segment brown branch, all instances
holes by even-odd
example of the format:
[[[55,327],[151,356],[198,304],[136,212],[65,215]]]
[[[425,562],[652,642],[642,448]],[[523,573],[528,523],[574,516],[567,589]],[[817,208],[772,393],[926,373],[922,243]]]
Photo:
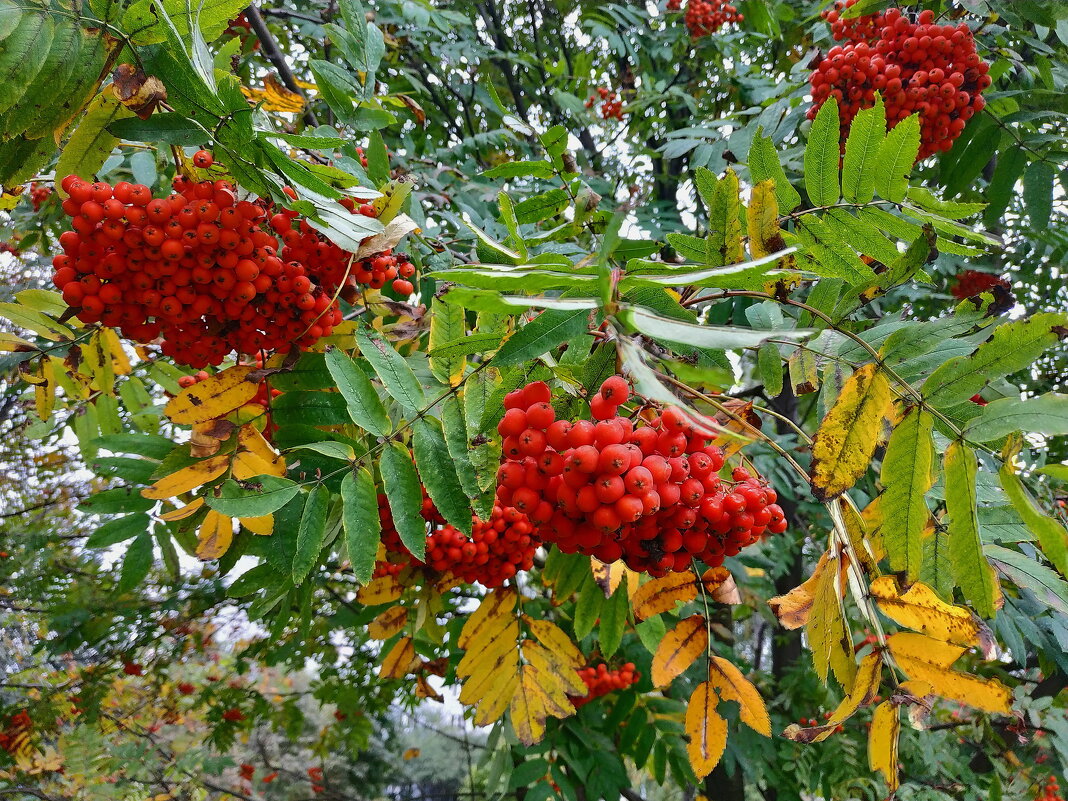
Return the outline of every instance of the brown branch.
[[[278,72],[279,76],[287,88],[304,99],[305,107],[303,117],[307,125],[318,127],[318,120],[308,104],[307,98],[303,91],[297,83],[295,77],[278,44],[271,33],[255,5],[250,4],[244,12],[250,26],[260,42],[264,53]]]

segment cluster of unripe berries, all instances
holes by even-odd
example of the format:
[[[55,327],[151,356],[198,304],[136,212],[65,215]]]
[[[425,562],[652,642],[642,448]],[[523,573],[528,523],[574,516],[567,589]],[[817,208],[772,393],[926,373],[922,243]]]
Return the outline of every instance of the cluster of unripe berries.
[[[177,362],[200,368],[218,364],[232,351],[251,354],[264,350],[288,351],[294,344],[305,348],[330,332],[343,319],[337,303],[306,264],[279,259],[277,240],[259,227],[266,214],[261,204],[236,200],[235,188],[226,181],[193,182],[181,175],[174,180],[174,194],[154,199],[148,186],[120,182],[113,187],[103,182],[89,183],[70,175],[61,182],[69,197],[62,204],[74,227],[59,238],[64,252],[53,258],[54,282],[81,321],[119,328],[128,339],[148,343],[162,336],[161,351]]]
[[[571,696],[570,699],[575,707],[579,708],[597,698],[614,691],[625,689],[638,681],[641,673],[636,672],[634,664],[629,662],[617,669],[609,669],[606,664],[581,668],[578,672],[588,689],[587,695],[581,697]]]
[[[729,4],[726,0],[689,0],[685,13],[685,23],[692,39],[696,39],[712,35],[725,25],[744,21],[744,15],[739,13],[734,5]]]
[[[557,420],[548,385],[539,381],[506,395],[504,416],[498,426],[504,457],[497,476],[497,501],[527,514],[540,540],[556,543],[563,552],[588,554],[608,563],[623,559],[630,568],[657,576],[689,569],[694,558],[715,567],[766,533],[783,532],[787,525],[774,490],[742,467],[735,468],[729,479],[720,479],[725,456],[680,408],[668,407],[658,416],[653,409],[633,419],[617,415],[618,408],[630,400],[630,387],[622,377],[612,376],[590,400],[591,420]]]
[[[282,210],[270,217],[270,226],[284,243],[281,254],[283,260],[315,265],[317,276],[328,285],[341,288],[341,297],[349,302],[356,300],[358,285],[365,285],[373,289],[380,289],[390,282],[393,290],[404,297],[414,293],[414,286],[409,279],[415,275],[416,269],[405,254],[395,254],[389,249],[360,260],[353,260],[352,255],[324,237],[303,220],[293,226],[298,213],[291,210]],[[340,201],[350,212],[372,217],[377,217],[377,211],[371,203],[360,203],[347,198]]]
[[[834,40],[846,42],[831,48],[810,77],[814,105],[807,115],[811,120],[829,96],[835,97],[839,105],[844,145],[850,124],[860,110],[874,106],[876,92],[883,96],[889,128],[916,112],[922,125],[919,160],[937,152],[949,150],[969,119],[986,106],[980,93],[990,86],[989,67],[978,55],[972,30],[965,24],[935,25],[933,12],[925,9],[914,21],[898,8],[847,20],[841,19],[841,11],[855,4],[856,0],[840,1],[821,15],[831,24]]]
[[[1004,278],[995,274],[969,269],[963,271],[956,276],[950,288],[950,292],[955,298],[963,300],[991,290],[997,285],[1008,290],[1012,285]]]
[[[590,95],[585,104],[588,109],[593,107],[599,98],[601,102],[600,107],[601,116],[605,119],[609,119],[613,118],[621,121],[623,118],[623,105],[616,92],[610,90],[604,87],[597,87],[597,95]]]
[[[388,557],[376,565],[375,576],[397,575],[406,567],[427,567],[438,573],[450,573],[466,583],[479,583],[488,588],[499,587],[518,572],[531,569],[535,552],[540,542],[533,534],[533,527],[526,515],[512,508],[495,505],[488,521],[474,517],[471,537],[445,523],[431,500],[424,496],[421,514],[432,527],[426,541],[426,563],[416,560],[401,541],[385,496],[379,496],[379,511],[382,528],[382,540]]]

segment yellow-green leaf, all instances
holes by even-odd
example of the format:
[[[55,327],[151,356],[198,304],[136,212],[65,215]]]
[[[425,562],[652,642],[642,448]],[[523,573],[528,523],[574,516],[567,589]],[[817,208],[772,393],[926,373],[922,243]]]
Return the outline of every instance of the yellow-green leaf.
[[[933,427],[933,418],[929,413],[917,407],[908,410],[891,435],[883,461],[881,477],[885,490],[880,502],[882,514],[881,539],[892,569],[903,572],[909,581],[917,580],[921,568],[923,551],[923,533],[929,522],[930,514],[924,496],[935,482]]]

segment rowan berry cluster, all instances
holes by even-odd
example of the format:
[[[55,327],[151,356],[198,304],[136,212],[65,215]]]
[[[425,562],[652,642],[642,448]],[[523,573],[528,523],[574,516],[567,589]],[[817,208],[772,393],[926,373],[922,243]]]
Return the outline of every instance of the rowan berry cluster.
[[[126,675],[135,676],[139,676],[143,675],[143,667],[140,663],[126,661],[123,665],[123,671]]]
[[[414,292],[413,284],[408,279],[415,275],[415,268],[405,254],[395,254],[389,249],[360,260],[353,260],[353,254],[342,249],[313,229],[305,219],[293,226],[298,212],[284,209],[270,217],[270,226],[283,241],[282,258],[314,266],[316,275],[328,286],[341,288],[341,297],[348,301],[355,300],[357,287],[362,284],[375,289],[381,289],[388,281],[392,281],[392,288],[399,294],[407,296]],[[374,218],[378,213],[373,205],[346,198],[340,201],[350,212]]]
[[[842,11],[855,4],[857,0],[841,0],[821,14],[831,25],[834,40],[847,42],[831,48],[810,77],[814,104],[807,114],[811,120],[829,96],[836,97],[842,121],[841,141],[845,143],[850,123],[861,109],[873,107],[877,91],[884,100],[889,128],[916,112],[919,116],[921,128],[920,159],[950,148],[971,117],[986,106],[980,93],[990,86],[989,67],[978,55],[973,34],[966,23],[938,25],[931,10],[922,11],[914,21],[898,8],[847,20],[840,19]]]
[[[587,100],[585,104],[586,108],[592,108],[599,98],[601,102],[600,108],[601,116],[605,119],[609,119],[613,118],[622,121],[623,117],[622,102],[619,98],[616,92],[610,90],[604,87],[597,87],[597,95],[591,95]]]
[[[31,184],[30,195],[30,199],[32,207],[35,212],[39,211],[43,205],[52,194],[51,188],[39,184],[35,182]]]
[[[950,288],[950,292],[955,298],[963,300],[991,290],[996,286],[1008,289],[1012,286],[1006,279],[998,275],[975,270],[969,269],[958,274]]]
[[[1036,797],[1036,801],[1064,801],[1059,792],[1059,784],[1055,776],[1051,774]]]
[[[243,712],[236,708],[227,708],[222,714],[222,719],[231,722],[239,722],[245,720],[245,716]]]
[[[630,387],[624,379],[615,375],[607,380],[589,402],[593,421],[556,420],[548,385],[539,381],[505,396],[505,414],[497,428],[503,439],[504,460],[497,474],[497,501],[526,513],[535,526],[535,534],[544,541],[556,543],[563,552],[592,555],[607,563],[622,559],[630,568],[657,576],[689,569],[694,558],[716,567],[767,532],[782,533],[787,525],[775,491],[741,467],[734,469],[729,480],[719,477],[725,457],[685,413],[674,406],[635,420],[617,415],[618,408],[630,400]]]
[[[584,696],[578,697],[572,696],[571,700],[574,706],[578,708],[597,698],[617,690],[625,689],[638,681],[641,673],[636,672],[634,664],[628,662],[618,669],[609,669],[606,664],[585,667],[577,671],[587,687],[589,692]]]
[[[239,767],[239,773],[241,780],[250,781],[253,779],[255,772],[255,766],[248,763],[242,763]]]
[[[739,13],[736,7],[723,0],[690,0],[687,6],[685,14],[685,23],[692,39],[696,39],[711,35],[715,33],[726,24],[744,22],[744,15]]]
[[[343,319],[337,303],[324,288],[322,279],[299,261],[284,262],[278,255],[278,241],[259,226],[266,214],[261,204],[237,200],[234,186],[223,180],[193,182],[181,175],[174,180],[174,194],[154,199],[148,186],[120,182],[113,187],[103,182],[89,183],[68,175],[61,184],[69,196],[62,205],[74,228],[59,237],[64,252],[54,257],[54,282],[81,321],[119,328],[128,339],[148,343],[162,336],[161,351],[179,363],[199,368],[220,364],[229,352],[254,353],[264,350],[288,351],[295,345],[305,348],[329,333]]]
[[[474,516],[471,537],[445,523],[431,500],[425,496],[420,514],[435,527],[428,535],[426,545],[426,563],[416,560],[400,540],[385,496],[379,496],[379,511],[382,528],[382,540],[388,557],[376,565],[375,576],[396,575],[407,566],[426,567],[439,573],[450,573],[466,583],[479,583],[488,588],[499,587],[519,571],[531,569],[535,552],[541,542],[533,534],[533,527],[526,515],[514,509],[495,505],[489,519],[484,521]]]
[[[671,12],[676,12],[681,10],[683,4],[682,0],[668,0],[665,9]]]

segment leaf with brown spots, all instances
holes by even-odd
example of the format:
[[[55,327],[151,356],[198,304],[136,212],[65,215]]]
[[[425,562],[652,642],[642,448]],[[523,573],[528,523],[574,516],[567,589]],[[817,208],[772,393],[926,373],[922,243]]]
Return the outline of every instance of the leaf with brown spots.
[[[633,600],[633,608],[636,619],[643,620],[655,615],[674,609],[679,602],[687,602],[695,600],[697,596],[697,578],[690,570],[682,572],[673,572],[661,578],[655,578],[641,586],[635,594]]]
[[[708,631],[705,618],[699,615],[693,615],[678,622],[674,628],[665,635],[658,646],[652,662],[651,678],[655,687],[665,687],[692,665],[695,660],[705,653],[708,645]]]

